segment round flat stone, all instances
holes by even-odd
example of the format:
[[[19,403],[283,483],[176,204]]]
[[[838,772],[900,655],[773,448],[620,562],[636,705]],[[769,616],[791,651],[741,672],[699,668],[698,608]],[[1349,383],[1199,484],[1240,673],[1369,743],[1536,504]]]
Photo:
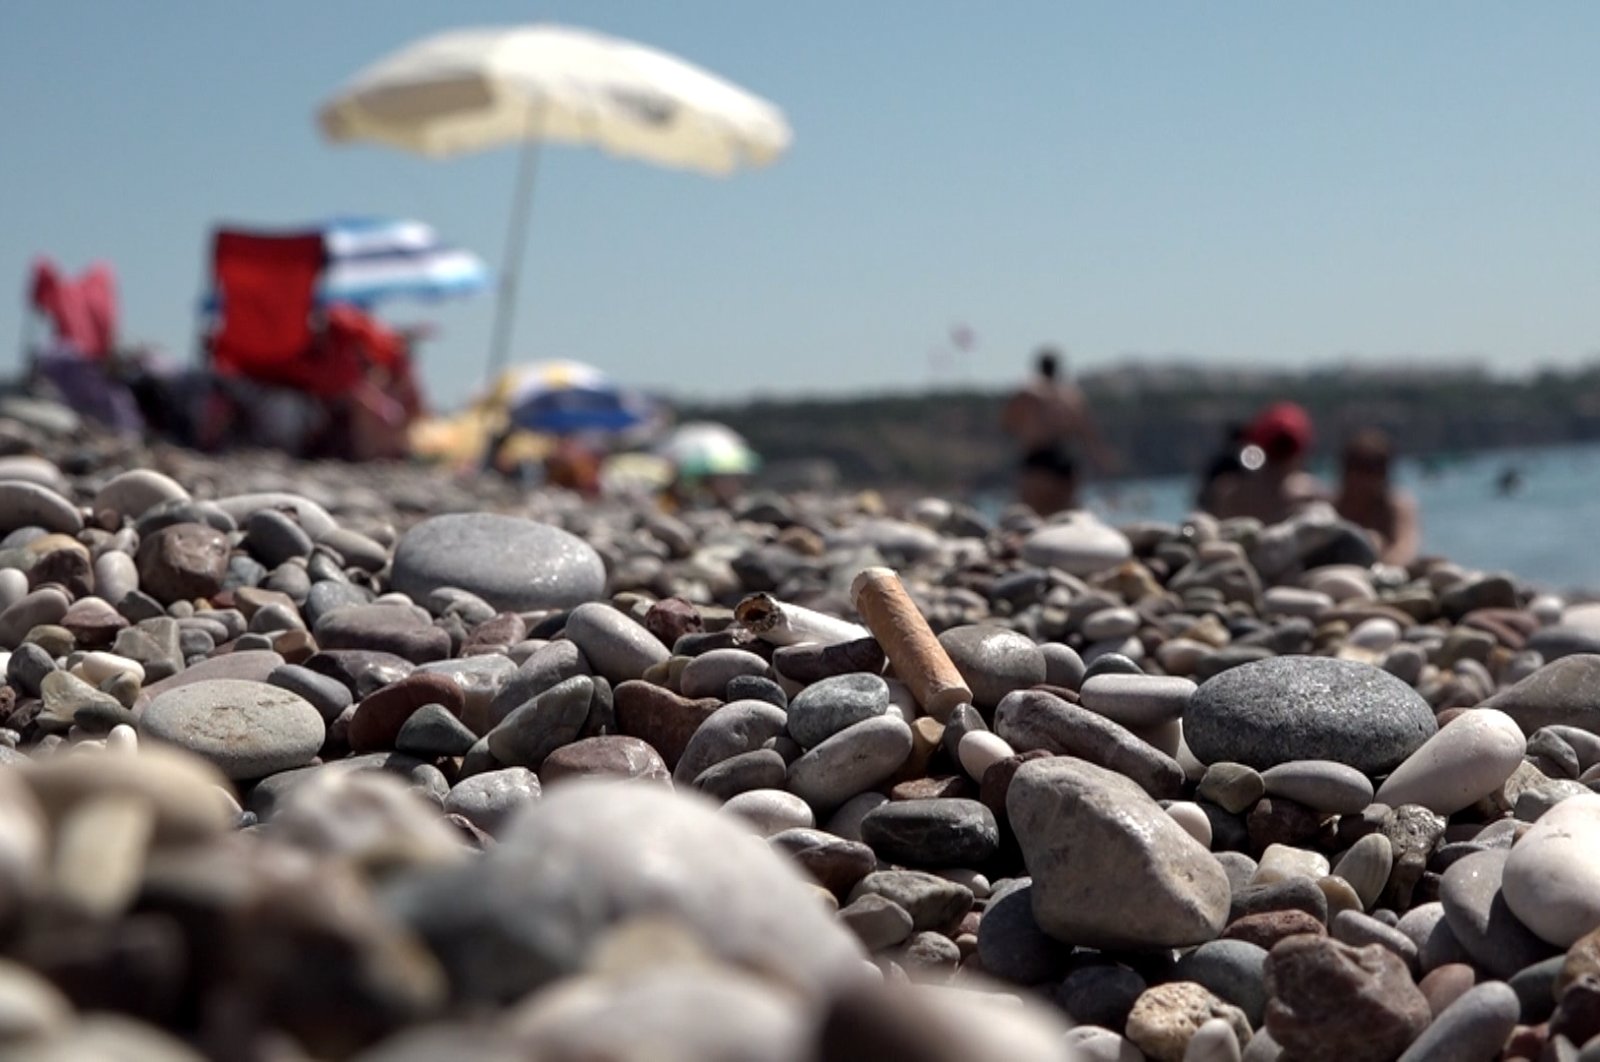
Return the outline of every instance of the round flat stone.
[[[605,570],[599,555],[586,542],[556,527],[521,518],[485,513],[437,515],[414,526],[401,537],[394,554],[391,585],[419,602],[438,587],[454,587],[474,593],[495,608],[516,611],[570,607],[599,597],[605,589]]]
[[[189,501],[189,493],[179,481],[152,469],[129,469],[110,478],[94,495],[93,512],[104,512],[108,509],[121,517],[139,518],[144,511],[163,502]]]
[[[792,699],[787,712],[788,733],[804,748],[813,748],[844,729],[866,720],[882,716],[889,711],[890,691],[884,679],[875,674],[853,673],[823,679],[808,686]]]
[[[1069,520],[1047,524],[1030,534],[1022,544],[1022,558],[1027,563],[1048,568],[1058,568],[1074,575],[1091,575],[1117,565],[1131,556],[1132,548],[1127,536],[1086,514],[1074,514]]]
[[[667,647],[644,627],[619,610],[606,604],[592,602],[580,605],[572,611],[565,625],[566,637],[576,644],[595,672],[613,683],[640,679],[651,667],[667,661],[671,654]]]
[[[1321,657],[1288,656],[1270,658],[1238,666],[1209,679],[1194,692],[1184,717],[1184,737],[1197,758],[1206,763],[1229,759],[1261,770],[1294,760],[1325,759],[1348,765],[1371,775],[1392,770],[1437,731],[1432,708],[1414,689],[1379,668],[1356,662]]]
[[[966,625],[952,628],[941,633],[938,640],[973,693],[973,703],[981,709],[993,709],[1008,692],[1044,683],[1046,676],[1045,656],[1033,640],[1015,631],[992,625]]]
[[[48,531],[72,535],[83,529],[82,517],[76,507],[66,498],[45,486],[20,480],[0,481],[0,533],[8,533],[22,527],[40,527]]]
[[[914,867],[971,866],[981,864],[995,854],[999,846],[999,829],[993,813],[980,802],[967,798],[897,800],[880,806],[864,816],[861,826],[863,840],[882,858],[891,862]]]
[[[788,789],[818,810],[832,810],[852,797],[882,783],[895,773],[911,754],[913,743],[911,728],[897,716],[881,716],[847,727],[819,744],[791,764],[787,782]]]
[[[318,710],[298,695],[266,683],[214,678],[171,689],[151,700],[138,721],[141,735],[179,746],[212,762],[229,778],[237,780],[255,779],[312,762],[325,739],[325,725]]]

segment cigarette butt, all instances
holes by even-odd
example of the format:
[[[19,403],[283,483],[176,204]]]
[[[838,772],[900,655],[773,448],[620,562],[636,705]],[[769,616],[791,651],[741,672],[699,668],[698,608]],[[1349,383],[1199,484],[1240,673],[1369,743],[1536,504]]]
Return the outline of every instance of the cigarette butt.
[[[863,569],[852,582],[851,593],[855,608],[884,651],[898,678],[905,683],[926,713],[943,723],[958,704],[971,703],[972,693],[893,570],[881,567]]]

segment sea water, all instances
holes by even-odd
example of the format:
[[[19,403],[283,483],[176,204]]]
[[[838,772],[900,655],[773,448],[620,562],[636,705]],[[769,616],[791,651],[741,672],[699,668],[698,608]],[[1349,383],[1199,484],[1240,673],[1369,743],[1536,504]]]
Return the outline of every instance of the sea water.
[[[1421,515],[1423,550],[1472,569],[1507,572],[1534,585],[1558,591],[1600,595],[1600,548],[1591,537],[1600,526],[1600,444],[1499,451],[1431,462],[1426,468],[1416,461],[1400,460],[1396,468],[1398,484],[1416,499]],[[1194,478],[1170,477],[1119,482],[1114,488],[1092,485],[1087,493],[1089,506],[1110,521],[1145,519],[1179,522],[1191,508],[1196,488]],[[1338,470],[1328,467],[1312,467],[1325,484],[1336,484]]]

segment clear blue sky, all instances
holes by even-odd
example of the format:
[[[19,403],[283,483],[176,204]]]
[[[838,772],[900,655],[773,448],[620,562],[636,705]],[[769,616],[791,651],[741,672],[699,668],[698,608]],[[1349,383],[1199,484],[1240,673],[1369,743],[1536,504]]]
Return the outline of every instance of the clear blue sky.
[[[556,20],[632,37],[683,55],[780,104],[796,132],[792,152],[772,168],[718,181],[557,147],[544,155],[519,312],[516,357],[580,357],[642,384],[703,396],[923,388],[936,379],[1000,384],[1016,377],[1037,342],[1059,342],[1080,367],[1138,354],[1288,364],[1474,356],[1505,370],[1582,360],[1600,348],[1600,5],[1584,2],[1403,4],[957,3],[938,0],[492,3],[154,0],[12,2],[0,5],[0,277],[18,294],[0,299],[0,336],[15,344],[28,258],[46,250],[72,270],[103,256],[120,269],[126,334],[192,357],[208,229],[220,219],[279,225],[347,211],[415,216],[498,263],[515,163],[512,150],[435,163],[374,147],[328,147],[312,127],[315,106],[360,67],[418,36],[454,25]],[[480,381],[492,309],[486,299],[390,314],[438,321],[443,335],[425,351],[427,380],[439,402],[459,401]],[[977,331],[978,348],[961,369],[930,370],[930,354],[958,321]]]

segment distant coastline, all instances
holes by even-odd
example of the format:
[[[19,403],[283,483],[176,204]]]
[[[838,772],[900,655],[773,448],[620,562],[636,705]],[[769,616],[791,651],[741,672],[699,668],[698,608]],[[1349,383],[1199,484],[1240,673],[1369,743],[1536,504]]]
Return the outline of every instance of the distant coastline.
[[[1523,377],[1500,376],[1476,365],[1403,367],[1337,366],[1294,372],[1187,364],[1127,365],[1085,373],[1079,378],[1104,436],[1121,459],[1116,477],[1131,478],[1194,473],[1214,454],[1229,423],[1244,420],[1269,401],[1286,398],[1303,404],[1314,416],[1319,432],[1315,457],[1331,458],[1348,431],[1374,425],[1390,433],[1400,453],[1429,463],[1491,450],[1600,440],[1600,360],[1576,368],[1545,370]],[[719,419],[744,435],[781,480],[832,479],[831,485],[862,488],[889,485],[957,493],[984,492],[1009,482],[1013,454],[998,426],[1003,391],[970,389],[857,397],[780,399],[682,404],[683,419]]]

